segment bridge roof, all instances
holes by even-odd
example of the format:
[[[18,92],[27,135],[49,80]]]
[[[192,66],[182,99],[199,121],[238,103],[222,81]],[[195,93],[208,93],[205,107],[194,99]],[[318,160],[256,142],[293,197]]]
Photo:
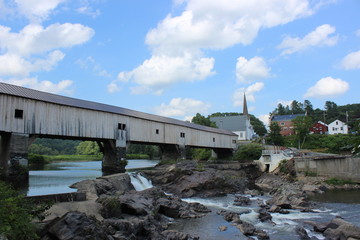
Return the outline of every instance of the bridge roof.
[[[156,115],[110,105],[89,101],[73,98],[63,96],[40,91],[0,82],[0,94],[4,94],[36,100],[51,103],[73,107],[74,107],[117,114],[143,119],[164,123],[182,126],[194,129],[211,132],[222,134],[238,136],[230,131],[221,129],[213,128],[171,118],[164,117]]]

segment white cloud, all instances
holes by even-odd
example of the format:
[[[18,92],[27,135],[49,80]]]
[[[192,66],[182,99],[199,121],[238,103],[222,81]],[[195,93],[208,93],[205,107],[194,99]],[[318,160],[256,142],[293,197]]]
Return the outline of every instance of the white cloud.
[[[109,93],[114,93],[120,91],[120,88],[114,81],[112,82],[109,84],[108,83],[107,90]]]
[[[269,114],[262,114],[264,115],[260,115],[258,118],[263,122],[266,127],[269,127],[269,122],[270,124],[269,117],[270,117]]]
[[[17,54],[24,56],[28,56],[32,54],[39,54],[58,48],[66,48],[85,43],[91,39],[94,34],[94,30],[86,26],[79,24],[63,23],[65,24],[52,24],[45,28],[37,24],[30,24],[26,26],[18,33],[13,33],[10,28],[0,25],[0,49],[7,51],[8,53]]]
[[[360,69],[360,51],[356,51],[358,52],[353,52],[347,55],[342,59],[342,63],[341,64],[343,68],[347,70],[354,69]]]
[[[278,47],[280,49],[284,49],[281,54],[284,55],[288,54],[292,54],[296,52],[302,51],[308,48],[313,47],[320,46],[318,47],[325,46],[332,46],[336,44],[338,40],[338,35],[332,35],[337,30],[332,25],[325,24],[316,28],[316,29],[305,36],[302,39],[297,37],[295,38],[290,37],[286,37]]]
[[[91,7],[92,6],[86,5],[88,6],[83,6],[78,8],[77,11],[78,13],[87,15],[92,17],[95,18],[101,14],[100,10],[96,9],[96,10]]]
[[[236,68],[236,72],[237,80],[242,83],[248,83],[269,77],[271,69],[268,67],[264,59],[260,57],[255,57],[248,60],[247,59],[243,57],[239,57],[237,60]]]
[[[19,12],[26,17],[32,21],[39,22],[44,20],[48,18],[49,15],[58,5],[67,0],[15,0],[16,3],[18,7]]]
[[[32,73],[42,71],[48,71],[53,69],[65,56],[63,52],[57,49],[70,47],[84,43],[93,36],[94,32],[91,28],[78,24],[64,23],[66,24],[53,24],[45,28],[37,24],[29,24],[17,33],[11,32],[10,28],[0,25],[0,53],[0,77],[6,77],[10,79],[20,77],[27,77]],[[34,86],[38,89],[44,86],[44,89],[50,89],[54,86],[56,88],[62,89],[60,85],[51,85],[49,81],[38,82],[34,82],[34,78],[26,78],[32,80],[30,86]],[[61,82],[63,84],[69,82]]]
[[[6,82],[10,84],[26,87],[27,87],[41,91],[57,94],[62,93],[67,94],[71,94],[72,92],[71,85],[72,87],[73,82],[70,80],[63,80],[57,83],[53,83],[49,81],[45,80],[46,81],[40,81],[36,78],[25,78],[23,79],[19,79],[1,80],[2,82]]]
[[[191,82],[205,79],[205,78],[214,74],[212,70],[214,63],[214,58],[199,58],[188,53],[183,56],[172,57],[167,55],[157,55],[153,56],[149,59],[144,61],[142,65],[130,72],[121,72],[118,76],[119,81],[125,82],[131,79],[140,86],[135,88],[134,89],[133,93],[142,93],[150,91],[154,91],[158,94],[167,86],[179,82]]]
[[[157,107],[155,109],[156,114],[163,116],[170,117],[182,117],[185,119],[189,120],[191,116],[195,116],[197,114],[195,113],[206,114],[211,105],[207,103],[202,102],[202,101],[189,98],[173,98],[168,105],[164,103]]]
[[[163,90],[170,84],[178,82],[190,82],[207,78],[214,73],[214,59],[210,57],[204,57],[203,49],[223,49],[238,44],[248,45],[252,43],[262,28],[269,28],[288,23],[297,19],[311,15],[314,11],[307,0],[291,0],[287,1],[279,0],[266,1],[260,0],[245,1],[241,0],[175,0],[174,5],[178,7],[184,7],[184,11],[177,16],[170,14],[159,23],[157,27],[149,31],[145,41],[152,51],[152,57],[130,72],[123,72],[122,76],[126,76],[125,80],[131,80],[140,86],[135,87],[136,92],[143,92],[153,91],[154,88]],[[259,76],[255,74],[255,78]]]
[[[255,102],[255,93],[261,91],[264,87],[264,83],[260,82],[257,82],[253,84],[246,88],[240,88],[235,91],[233,95],[233,105],[242,107],[243,105],[244,92],[246,94],[246,98],[248,102]]]
[[[28,76],[30,72],[43,71],[48,71],[52,69],[57,63],[63,59],[65,55],[61,51],[57,50],[50,53],[44,58],[33,59],[29,59],[23,58],[15,54],[8,54],[0,55],[0,76],[19,76],[23,77]]]
[[[75,62],[82,68],[85,69],[90,70],[96,74],[98,76],[109,78],[113,77],[111,75],[111,74],[104,69],[102,67],[99,63],[97,63],[95,59],[91,56],[86,57],[88,58],[83,59],[79,59]]]
[[[341,79],[335,79],[331,77],[327,77],[320,79],[316,84],[308,89],[303,98],[312,97],[318,98],[333,97],[343,94],[349,90],[349,84]]]

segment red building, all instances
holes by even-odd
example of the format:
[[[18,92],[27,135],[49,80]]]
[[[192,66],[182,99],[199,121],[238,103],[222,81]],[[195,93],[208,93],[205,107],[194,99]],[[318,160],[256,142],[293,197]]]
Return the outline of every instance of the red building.
[[[319,121],[313,125],[310,129],[310,133],[317,134],[324,134],[328,133],[328,125],[320,121]]]
[[[270,120],[271,122],[275,122],[279,125],[281,129],[280,134],[283,136],[291,135],[295,134],[295,133],[292,120],[296,119],[295,118],[300,116],[304,116],[304,114],[294,114],[292,115],[278,115],[272,116]]]

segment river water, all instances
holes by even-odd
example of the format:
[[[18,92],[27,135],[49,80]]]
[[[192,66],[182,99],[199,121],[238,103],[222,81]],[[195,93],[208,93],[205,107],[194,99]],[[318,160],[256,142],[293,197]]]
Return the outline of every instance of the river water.
[[[314,236],[320,239],[324,239],[321,235],[313,232],[311,226],[305,221],[328,222],[336,216],[341,216],[347,221],[352,223],[360,227],[360,190],[345,191],[333,190],[325,192],[325,194],[313,196],[312,200],[315,205],[314,212],[307,213],[296,210],[290,210],[290,214],[285,214],[271,213],[273,223],[269,222],[263,223],[259,221],[257,212],[259,208],[259,203],[266,201],[269,198],[262,196],[251,197],[251,205],[243,207],[233,205],[235,196],[230,194],[224,197],[210,198],[190,198],[182,200],[190,202],[198,202],[210,208],[213,212],[206,214],[203,218],[193,219],[174,220],[170,228],[189,233],[198,236],[202,239],[212,240],[247,239],[238,229],[223,219],[223,216],[216,214],[220,210],[225,210],[239,213],[241,220],[254,224],[256,228],[264,230],[268,233],[271,239],[285,240],[292,239],[299,239],[294,230],[298,226],[304,227],[310,236]],[[93,162],[71,162],[53,163],[46,166],[44,170],[30,171],[28,195],[30,196],[56,193],[71,192],[76,190],[67,187],[73,183],[87,179],[93,179],[102,175],[101,166],[101,161]],[[151,167],[156,165],[159,161],[147,160],[129,160],[126,169],[130,172],[135,169]],[[152,186],[150,182],[142,176],[130,173],[131,180],[137,191],[148,188]],[[226,226],[228,230],[224,231],[218,230],[220,226]]]
[[[98,177],[102,176],[101,161],[87,161],[85,162],[63,162],[53,163],[45,165],[43,170],[33,170],[29,172],[29,186],[27,192],[27,196],[43,195],[61,193],[75,192],[77,190],[68,187],[77,182],[88,179],[94,179]],[[152,167],[156,165],[160,161],[156,160],[128,160],[128,164],[126,167],[126,171],[131,171],[137,169]]]

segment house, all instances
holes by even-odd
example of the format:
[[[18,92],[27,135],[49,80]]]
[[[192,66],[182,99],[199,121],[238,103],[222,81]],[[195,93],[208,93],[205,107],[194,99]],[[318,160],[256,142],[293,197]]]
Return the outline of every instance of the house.
[[[283,136],[291,135],[295,134],[295,133],[292,120],[293,120],[297,117],[302,117],[306,115],[304,114],[293,114],[289,115],[279,115],[271,116],[270,120],[271,124],[272,122],[276,122],[280,127],[281,129],[280,134]]]
[[[334,121],[328,125],[328,131],[330,135],[339,134],[348,134],[348,128],[347,124],[339,120],[336,120]]]
[[[327,134],[328,132],[328,125],[322,122],[323,121],[319,121],[313,125],[310,129],[310,133],[315,134]]]
[[[248,114],[246,99],[245,94],[244,95],[243,115],[233,116],[232,116],[210,117],[210,121],[215,122],[218,128],[231,131],[238,135],[238,140],[251,140],[254,136],[255,135],[253,127],[250,122],[250,117]]]

